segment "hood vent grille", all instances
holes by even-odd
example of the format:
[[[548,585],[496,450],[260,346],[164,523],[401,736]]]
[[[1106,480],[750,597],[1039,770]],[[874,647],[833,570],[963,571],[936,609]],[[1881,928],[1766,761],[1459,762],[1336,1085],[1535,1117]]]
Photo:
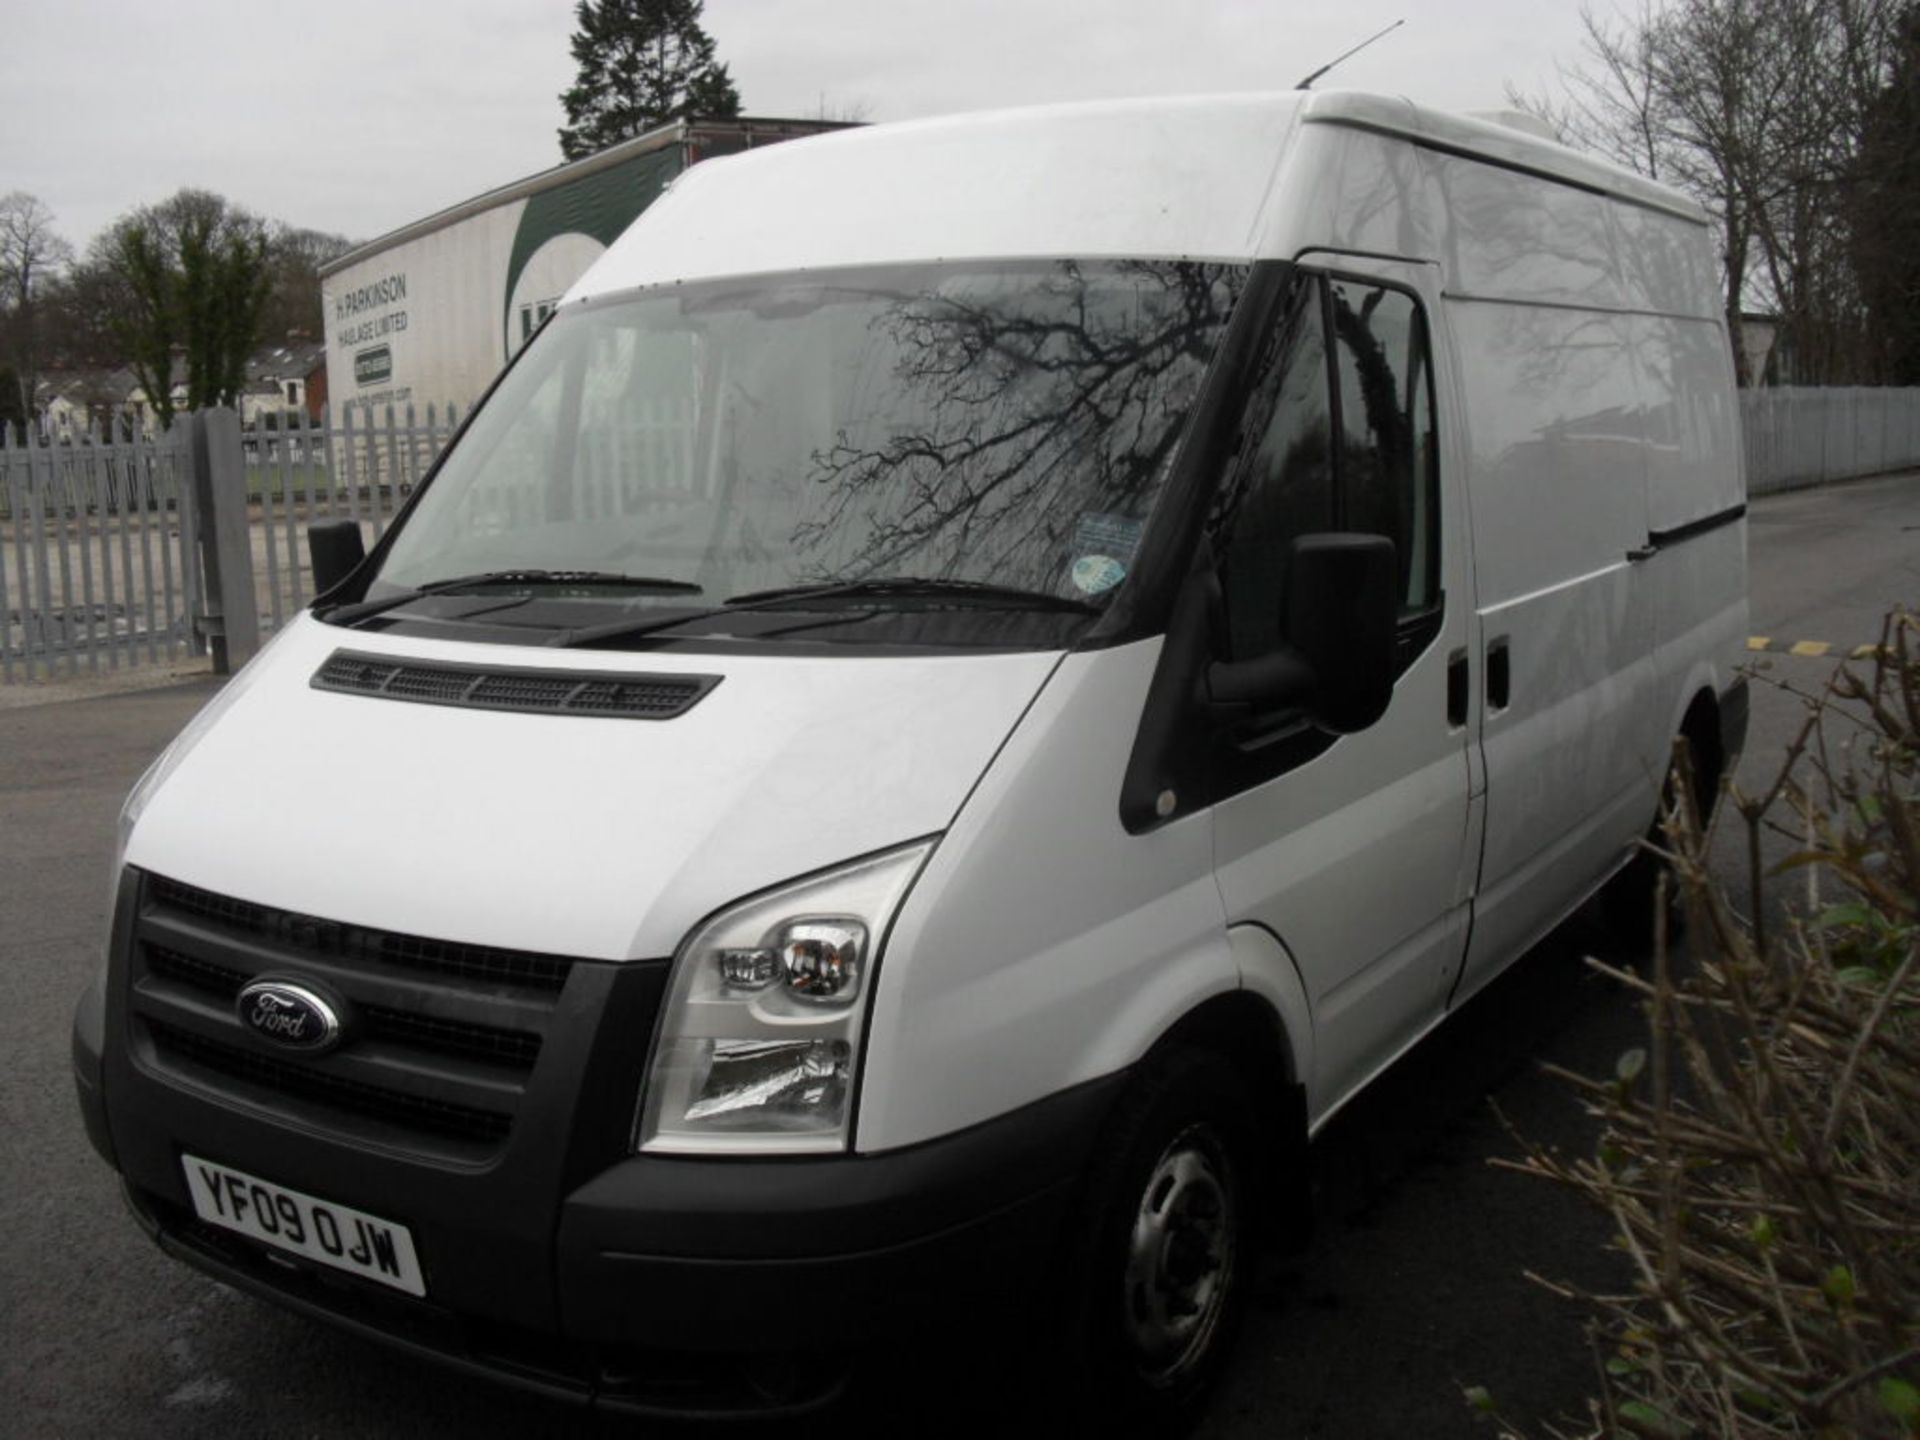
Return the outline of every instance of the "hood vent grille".
[[[673,719],[687,712],[720,681],[721,676],[641,674],[496,667],[479,668],[342,651],[330,656],[311,679],[312,688],[394,700],[486,710],[656,720]]]

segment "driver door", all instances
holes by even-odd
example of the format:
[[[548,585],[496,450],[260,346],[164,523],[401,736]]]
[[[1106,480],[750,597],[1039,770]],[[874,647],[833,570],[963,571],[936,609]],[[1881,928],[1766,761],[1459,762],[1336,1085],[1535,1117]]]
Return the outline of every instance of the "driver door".
[[[1449,481],[1453,449],[1436,422],[1442,383],[1427,318],[1439,308],[1434,267],[1322,255],[1317,269],[1303,266],[1244,427],[1240,462],[1223,495],[1217,538],[1229,659],[1248,659],[1284,641],[1285,548],[1298,535],[1330,530],[1385,534],[1395,541],[1399,571],[1398,677],[1386,716],[1363,732],[1336,738],[1310,728],[1296,712],[1260,716],[1213,739],[1215,868],[1230,924],[1259,926],[1278,938],[1297,966],[1314,1019],[1314,1054],[1307,1080],[1311,1116],[1319,1118],[1394,1057],[1439,1016],[1462,961],[1479,849],[1470,740],[1476,702],[1465,672],[1473,610],[1461,505]]]

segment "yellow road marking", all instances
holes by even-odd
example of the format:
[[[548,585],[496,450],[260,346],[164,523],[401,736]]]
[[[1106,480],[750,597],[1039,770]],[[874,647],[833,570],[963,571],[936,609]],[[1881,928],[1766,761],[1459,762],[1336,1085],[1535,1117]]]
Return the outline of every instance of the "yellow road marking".
[[[1757,653],[1787,653],[1808,658],[1817,658],[1842,654],[1848,659],[1859,660],[1873,659],[1881,653],[1881,647],[1875,644],[1858,645],[1849,647],[1838,646],[1830,642],[1811,641],[1789,642],[1777,641],[1771,636],[1750,636],[1746,643],[1747,651]]]

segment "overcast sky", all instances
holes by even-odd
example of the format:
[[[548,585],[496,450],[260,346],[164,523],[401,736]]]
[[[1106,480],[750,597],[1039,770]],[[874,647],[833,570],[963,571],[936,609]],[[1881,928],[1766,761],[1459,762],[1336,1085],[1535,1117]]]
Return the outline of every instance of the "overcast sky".
[[[559,92],[571,83],[572,0],[323,0],[303,5],[255,0],[10,0],[0,50],[0,193],[25,189],[53,208],[57,229],[79,248],[120,213],[189,185],[213,190],[269,218],[366,240],[445,206],[558,163]],[[1555,62],[1574,59],[1580,35],[1576,0],[1067,0],[706,0],[705,22],[751,116],[859,112],[873,122],[1013,104],[1132,94],[1282,88],[1396,18],[1408,23],[1320,83],[1401,94],[1450,110],[1499,108],[1508,81],[1531,93],[1553,82]]]

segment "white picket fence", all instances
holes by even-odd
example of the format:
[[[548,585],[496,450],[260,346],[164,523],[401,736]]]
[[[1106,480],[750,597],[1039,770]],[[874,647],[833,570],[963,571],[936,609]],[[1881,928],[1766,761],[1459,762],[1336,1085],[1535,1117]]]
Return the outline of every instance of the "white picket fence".
[[[1920,388],[1783,387],[1742,391],[1740,401],[1749,494],[1753,495],[1920,467]]]

